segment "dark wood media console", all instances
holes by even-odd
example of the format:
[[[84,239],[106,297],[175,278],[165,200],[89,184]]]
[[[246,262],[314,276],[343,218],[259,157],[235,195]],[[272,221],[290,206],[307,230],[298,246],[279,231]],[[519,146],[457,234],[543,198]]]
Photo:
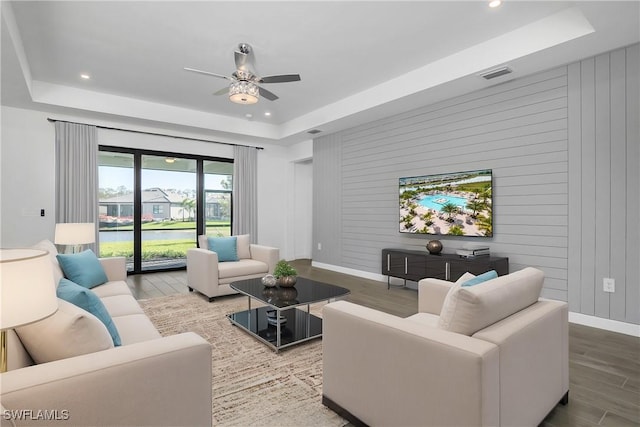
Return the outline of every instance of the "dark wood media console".
[[[387,275],[388,288],[391,284],[388,278],[395,277],[404,279],[405,285],[407,280],[416,282],[424,278],[429,277],[451,281],[455,281],[466,272],[478,275],[494,269],[501,276],[509,273],[508,257],[479,256],[472,258],[465,258],[455,254],[443,254],[433,255],[426,251],[397,249],[382,249],[382,274]]]

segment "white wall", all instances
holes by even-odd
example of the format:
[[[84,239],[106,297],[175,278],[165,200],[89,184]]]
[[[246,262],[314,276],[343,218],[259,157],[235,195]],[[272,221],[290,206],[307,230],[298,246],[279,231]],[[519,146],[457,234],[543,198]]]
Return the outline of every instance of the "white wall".
[[[54,170],[54,124],[46,121],[46,115],[39,112],[2,107],[2,126],[0,148],[1,176],[0,246],[4,248],[26,246],[44,239],[53,239],[55,224],[55,201]],[[45,217],[40,217],[40,209],[45,209]]]
[[[0,243],[2,247],[25,247],[44,239],[53,239],[55,226],[54,143],[55,137],[54,124],[47,121],[48,113],[2,106],[2,126],[0,152],[1,169],[0,174],[1,192]],[[290,148],[267,144],[261,144],[265,149],[258,152],[258,243],[281,248],[281,257],[291,259],[294,253],[293,212],[290,208],[289,195],[293,194],[293,160],[311,157],[311,141],[306,141]],[[118,131],[99,130],[100,144],[164,151],[233,158],[233,148],[228,145],[159,137]],[[74,121],[95,123],[109,126],[163,133],[162,129],[146,127],[134,127],[130,124],[107,123],[70,116],[62,117],[56,113],[56,118]],[[183,134],[188,137],[208,139],[207,135]],[[40,209],[45,209],[46,217],[39,217]]]

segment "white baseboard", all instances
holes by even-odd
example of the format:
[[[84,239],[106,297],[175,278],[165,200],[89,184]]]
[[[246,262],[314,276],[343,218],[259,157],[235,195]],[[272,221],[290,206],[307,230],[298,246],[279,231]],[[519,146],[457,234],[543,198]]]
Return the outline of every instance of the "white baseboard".
[[[361,271],[361,270],[352,269],[344,267],[312,261],[312,267],[315,267],[328,270],[350,275],[363,278],[377,281],[386,282],[387,276],[379,274]]]
[[[569,322],[602,329],[633,336],[640,337],[640,325],[623,322],[573,312],[569,312]],[[339,266],[312,261],[312,266],[315,267],[337,272],[367,279],[383,282],[387,282],[387,276]]]
[[[636,337],[640,337],[640,325],[634,324],[608,319],[587,315],[581,313],[569,312],[569,322],[597,328],[611,331]]]

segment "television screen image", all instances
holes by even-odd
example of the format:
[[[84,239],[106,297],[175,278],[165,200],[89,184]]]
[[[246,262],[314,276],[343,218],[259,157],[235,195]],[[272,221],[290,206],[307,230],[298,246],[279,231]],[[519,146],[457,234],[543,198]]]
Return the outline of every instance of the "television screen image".
[[[489,237],[493,236],[492,221],[492,169],[399,178],[399,205],[400,215],[399,224],[401,233]]]

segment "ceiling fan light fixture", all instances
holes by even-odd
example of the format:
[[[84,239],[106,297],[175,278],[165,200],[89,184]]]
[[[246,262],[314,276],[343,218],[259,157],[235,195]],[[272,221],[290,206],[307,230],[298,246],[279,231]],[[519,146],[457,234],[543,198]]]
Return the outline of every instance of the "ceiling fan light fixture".
[[[232,102],[240,104],[248,105],[257,103],[259,98],[259,90],[258,86],[251,82],[245,81],[235,81],[230,84],[229,91],[229,98]]]

